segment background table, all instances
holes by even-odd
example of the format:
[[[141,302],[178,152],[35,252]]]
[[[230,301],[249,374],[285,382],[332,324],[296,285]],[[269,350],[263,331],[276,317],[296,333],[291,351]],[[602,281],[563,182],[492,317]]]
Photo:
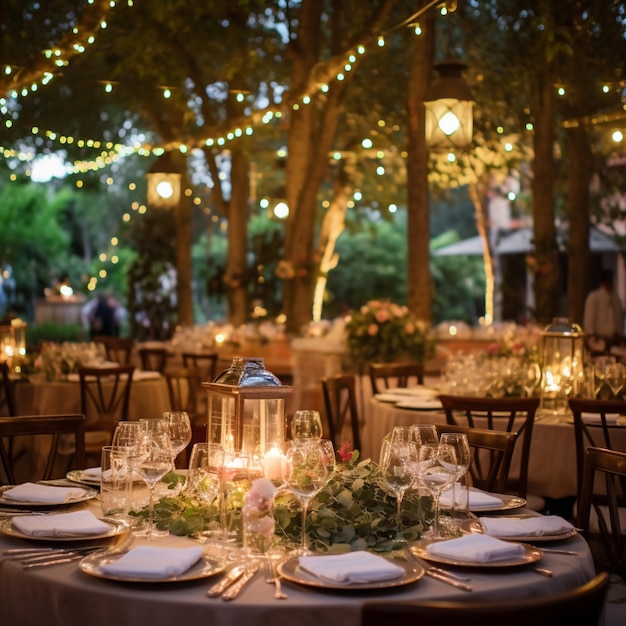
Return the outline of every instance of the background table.
[[[17,563],[0,556],[0,620],[5,626],[128,626],[170,626],[174,624],[210,624],[220,626],[320,626],[360,626],[360,607],[364,602],[374,600],[402,601],[433,600],[507,601],[528,598],[545,597],[568,590],[590,580],[595,573],[587,544],[580,536],[556,544],[577,552],[577,556],[545,554],[540,564],[553,571],[553,578],[542,577],[527,567],[496,568],[471,571],[473,592],[468,593],[427,577],[413,584],[386,590],[361,592],[317,589],[284,582],[283,587],[290,598],[276,601],[271,587],[259,573],[236,599],[230,602],[206,597],[206,590],[217,578],[179,583],[124,583],[92,577],[80,571],[76,562],[46,568],[25,570]],[[0,552],[11,547],[41,546],[44,542],[26,541],[0,535]],[[155,541],[152,545],[175,547],[193,545],[190,538],[169,536]],[[96,512],[97,502],[89,506]]]

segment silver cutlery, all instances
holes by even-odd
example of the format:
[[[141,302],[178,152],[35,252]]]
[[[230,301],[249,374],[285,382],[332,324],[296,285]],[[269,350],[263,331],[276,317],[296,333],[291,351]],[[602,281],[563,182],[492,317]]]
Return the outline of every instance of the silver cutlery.
[[[456,573],[442,568],[431,565],[422,559],[414,555],[410,549],[408,549],[404,552],[408,555],[410,561],[412,560],[424,568],[426,572],[434,572],[461,582],[467,582],[471,580],[471,576]]]
[[[563,549],[549,548],[541,547],[540,550],[545,553],[559,554],[566,555],[578,555],[579,553],[575,551],[567,550]]]
[[[222,594],[222,599],[227,601],[236,598],[243,588],[254,576],[257,572],[259,568],[258,564],[254,564],[248,566],[244,572],[235,583],[229,586]]]
[[[210,597],[216,597],[221,595],[228,587],[236,582],[244,573],[246,569],[245,565],[241,564],[234,567],[228,572],[225,575],[221,580],[210,587],[207,591],[207,595]]]
[[[532,568],[532,571],[543,576],[551,578],[553,574],[552,570],[547,569],[543,568],[537,568]]]
[[[454,579],[438,571],[427,568],[425,570],[425,575],[427,575],[434,579],[452,586],[459,589],[470,592],[473,591],[473,588],[465,583]]]
[[[106,549],[101,546],[89,546],[91,547],[58,549],[49,548],[37,549],[16,549],[8,550],[3,553],[6,557],[5,560],[14,560],[20,562],[24,569],[28,569],[36,567],[41,567],[69,562],[83,557],[91,552]]]
[[[275,585],[275,599],[288,599],[288,596],[282,590],[281,577],[277,570],[277,563],[269,559],[265,561],[266,575],[266,582]],[[267,571],[267,570],[269,570],[269,576]]]

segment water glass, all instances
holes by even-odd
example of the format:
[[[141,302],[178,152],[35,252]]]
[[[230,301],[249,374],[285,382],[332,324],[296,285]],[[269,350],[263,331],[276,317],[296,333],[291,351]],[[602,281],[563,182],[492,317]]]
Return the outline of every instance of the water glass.
[[[128,473],[127,456],[127,449],[122,446],[103,446],[101,456],[101,502],[102,514],[106,517],[126,517],[129,512],[129,504],[127,494],[127,477]]]

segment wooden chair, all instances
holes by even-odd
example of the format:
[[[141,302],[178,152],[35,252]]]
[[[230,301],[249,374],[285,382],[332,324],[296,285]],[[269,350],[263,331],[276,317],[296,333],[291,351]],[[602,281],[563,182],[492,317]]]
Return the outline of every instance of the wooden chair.
[[[533,427],[535,414],[540,402],[539,398],[519,398],[515,397],[493,398],[465,396],[439,395],[446,418],[447,423],[451,425],[475,427],[510,432],[517,432],[521,439],[521,452],[519,478],[515,480],[510,477],[508,482],[506,491],[515,493],[523,498],[527,498],[528,468]],[[541,508],[543,503],[536,505]]]
[[[14,416],[15,414],[12,383],[9,376],[9,368],[6,361],[2,361],[0,364],[0,415]]]
[[[321,381],[329,433],[329,438],[337,450],[342,444],[341,439],[346,420],[349,420],[352,438],[352,449],[361,450],[360,424],[356,399],[356,377],[352,374],[339,374],[325,378]]]
[[[141,347],[137,350],[140,360],[142,370],[149,371],[156,371],[163,374],[166,368],[170,354],[167,348],[159,347]]]
[[[217,374],[218,353],[214,352],[182,352],[183,367],[196,369],[199,373],[202,381],[207,382],[212,382],[215,378]]]
[[[626,414],[626,401],[584,399],[569,399],[569,406],[574,418],[574,425],[576,449],[577,477],[577,493],[581,494],[585,453],[586,447],[598,447],[610,449],[616,449],[611,439],[611,432],[623,427],[607,422],[607,415],[616,414]],[[590,422],[587,416],[595,416],[597,421]]]
[[[482,602],[430,601],[415,603],[377,602],[367,602],[362,605],[361,626],[440,626],[444,624],[463,624],[463,626],[537,626],[552,626],[559,624],[570,626],[597,626],[600,622],[609,581],[609,575],[603,571],[590,581],[574,589],[549,597],[519,601]]]
[[[369,364],[369,376],[373,394],[381,393],[388,389],[395,387],[407,387],[411,381],[415,384],[423,384],[424,380],[424,368],[422,364],[417,362],[401,362],[396,363],[373,363]]]
[[[130,365],[135,342],[134,338],[128,337],[102,336],[94,336],[93,341],[104,346],[106,353],[107,360],[122,365]]]
[[[99,464],[101,446],[110,444],[117,421],[124,421],[128,419],[129,402],[135,366],[130,365],[102,368],[94,367],[85,367],[78,370],[81,397],[81,410],[85,416],[86,422],[85,448],[88,459]]]
[[[501,493],[505,491],[508,483],[510,467],[518,434],[508,432],[450,425],[446,424],[438,424],[436,427],[439,434],[446,433],[466,433],[472,456],[470,471],[471,481],[473,486],[486,491]]]
[[[3,473],[3,479],[9,484],[14,484],[28,480],[32,481],[63,477],[67,468],[67,462],[62,462],[62,469],[58,469],[57,462],[61,454],[62,435],[73,435],[72,447],[73,453],[73,469],[85,469],[85,419],[83,414],[73,415],[19,416],[0,417],[0,467]],[[37,441],[42,440],[42,446],[37,446],[31,442],[28,447],[30,451],[35,450],[48,451],[42,455],[46,458],[43,470],[37,468],[34,463],[35,459],[29,459],[29,463],[34,466],[28,468],[27,476],[16,476],[16,470],[10,451],[11,447],[17,447],[14,437],[35,436]],[[50,441],[44,445],[44,435]]]
[[[626,580],[626,514],[624,510],[626,503],[626,453],[597,447],[588,447],[585,452],[582,487],[579,497],[577,524],[592,550],[596,567],[609,570]]]

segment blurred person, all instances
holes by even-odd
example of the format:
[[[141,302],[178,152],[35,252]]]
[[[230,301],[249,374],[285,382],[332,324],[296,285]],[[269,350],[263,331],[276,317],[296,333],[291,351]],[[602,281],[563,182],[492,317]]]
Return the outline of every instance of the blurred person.
[[[120,328],[117,312],[119,305],[113,296],[108,294],[98,294],[94,299],[83,308],[83,319],[89,329],[91,339],[96,336],[118,336]]]
[[[624,316],[622,303],[614,288],[613,281],[613,272],[609,270],[604,270],[601,275],[599,286],[588,294],[585,302],[583,324],[583,328],[588,337],[589,347],[595,352],[608,351],[613,344],[620,340],[623,335],[624,325]]]

